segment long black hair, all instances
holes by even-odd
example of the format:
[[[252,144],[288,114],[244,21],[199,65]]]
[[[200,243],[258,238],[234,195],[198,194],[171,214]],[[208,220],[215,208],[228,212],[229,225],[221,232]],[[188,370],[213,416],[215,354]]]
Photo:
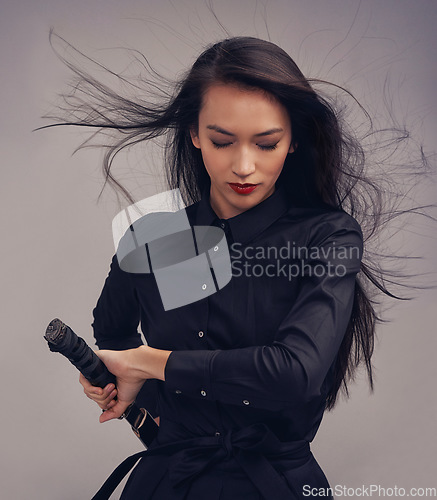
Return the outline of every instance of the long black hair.
[[[377,234],[382,224],[403,211],[388,206],[381,186],[364,175],[367,164],[364,148],[343,118],[342,109],[313,87],[329,82],[307,79],[289,55],[274,43],[251,37],[231,37],[214,44],[204,50],[187,73],[175,84],[173,93],[166,93],[161,90],[160,99],[139,97],[124,97],[65,59],[78,78],[70,95],[66,96],[65,114],[60,124],[93,127],[99,132],[114,132],[116,141],[107,145],[103,165],[105,180],[123,193],[130,202],[134,201],[130,194],[115,177],[112,170],[113,160],[120,151],[145,140],[165,138],[165,167],[169,189],[179,188],[186,204],[198,201],[201,193],[210,182],[199,150],[193,146],[189,130],[196,128],[204,94],[212,84],[223,83],[250,89],[261,89],[281,103],[288,110],[293,130],[293,141],[297,146],[293,155],[288,155],[278,182],[283,184],[294,204],[310,205],[324,203],[336,210],[344,210],[358,220],[362,227],[365,243]],[[348,385],[361,364],[365,365],[371,390],[373,390],[372,356],[374,349],[376,323],[379,319],[375,307],[375,291],[397,298],[385,285],[388,276],[378,263],[372,262],[365,246],[361,270],[357,276],[352,314],[335,362],[334,381],[326,401],[327,410],[334,407],[340,388],[348,396]],[[159,84],[146,79],[141,94],[146,95],[158,88]],[[366,112],[350,93],[340,87],[334,86],[350,97],[370,120]],[[403,135],[401,131],[395,140],[401,139]]]

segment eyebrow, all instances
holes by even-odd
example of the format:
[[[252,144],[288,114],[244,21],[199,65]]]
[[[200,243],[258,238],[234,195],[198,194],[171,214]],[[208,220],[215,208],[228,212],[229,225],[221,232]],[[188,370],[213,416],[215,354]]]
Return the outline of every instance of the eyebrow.
[[[213,130],[221,134],[230,136],[234,136],[236,135],[216,125],[209,125],[205,128],[212,130]],[[256,134],[255,133],[255,137],[258,137],[271,135],[279,132],[283,132],[283,128],[273,128],[266,131]]]

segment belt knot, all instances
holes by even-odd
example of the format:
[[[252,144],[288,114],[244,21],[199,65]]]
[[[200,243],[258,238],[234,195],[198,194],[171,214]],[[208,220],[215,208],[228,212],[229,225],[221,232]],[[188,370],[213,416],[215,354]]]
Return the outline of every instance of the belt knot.
[[[291,453],[309,453],[309,445],[307,441],[302,448],[302,442],[289,443],[291,447],[281,442],[273,432],[263,423],[258,423],[244,428],[231,430],[224,433],[217,432],[212,436],[203,436],[172,444],[162,446],[152,450],[152,454],[173,450],[169,464],[169,476],[173,486],[189,482],[213,464],[234,457],[246,472],[253,468],[253,461],[265,467],[268,463],[265,455],[274,455],[285,451],[284,444]]]
[[[234,454],[234,449],[232,439],[232,431],[227,431],[227,432],[223,434],[217,432],[216,435],[219,439],[219,443],[220,443],[225,452],[225,457],[226,459],[231,458]]]

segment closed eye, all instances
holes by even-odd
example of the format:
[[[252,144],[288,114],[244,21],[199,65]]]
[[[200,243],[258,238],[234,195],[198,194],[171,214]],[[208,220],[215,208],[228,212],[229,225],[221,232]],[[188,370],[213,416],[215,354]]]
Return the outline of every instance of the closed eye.
[[[268,145],[257,145],[259,149],[263,150],[264,151],[272,151],[276,149],[278,143],[274,143],[276,144]],[[220,149],[225,148],[231,145],[233,144],[231,142],[225,143],[218,143],[214,141],[211,141],[213,145],[216,149]]]
[[[262,150],[267,151],[271,151],[276,149],[278,143],[274,143],[276,144],[268,145],[258,145],[258,147]]]
[[[232,144],[233,143],[217,143],[213,141],[211,141],[214,147],[218,149],[224,148]]]

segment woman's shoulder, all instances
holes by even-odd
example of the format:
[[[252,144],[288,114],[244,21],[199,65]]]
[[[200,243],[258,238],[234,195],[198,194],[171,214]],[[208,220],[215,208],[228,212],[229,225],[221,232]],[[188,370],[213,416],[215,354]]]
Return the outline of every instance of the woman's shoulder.
[[[343,209],[334,207],[325,203],[320,202],[316,204],[305,206],[290,204],[284,216],[292,220],[307,220],[313,223],[319,223],[328,222],[333,224],[353,226],[360,229],[360,225],[355,217]]]
[[[363,240],[363,234],[361,226],[355,217],[344,210],[335,208],[325,204],[320,204],[316,206],[306,207],[290,207],[284,215],[283,222],[288,223],[297,224],[302,230],[308,233],[308,240],[319,240],[327,238],[332,235],[338,235],[355,233],[358,239]]]

